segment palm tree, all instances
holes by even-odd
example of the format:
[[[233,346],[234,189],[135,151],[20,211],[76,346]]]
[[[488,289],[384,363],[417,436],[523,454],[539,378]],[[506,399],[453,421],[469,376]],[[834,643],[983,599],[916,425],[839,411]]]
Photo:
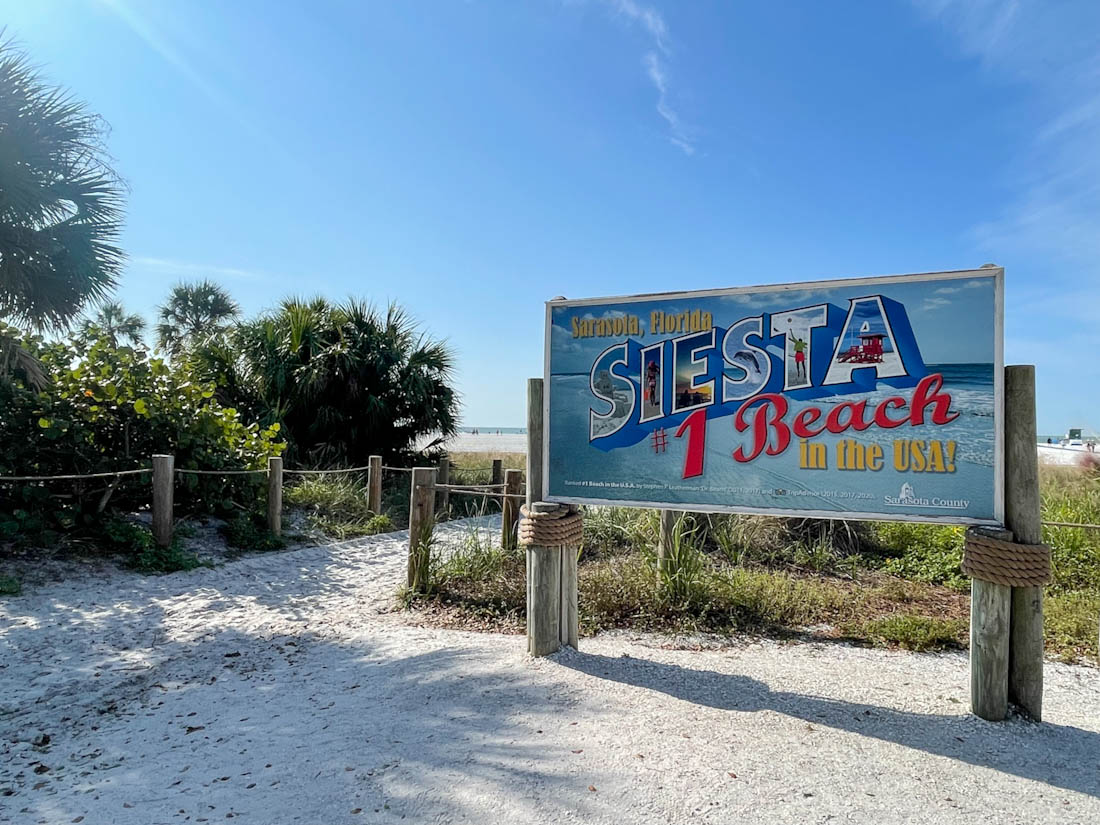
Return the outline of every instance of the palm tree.
[[[173,288],[166,302],[159,309],[160,322],[156,326],[157,343],[160,348],[175,358],[193,345],[225,331],[240,314],[240,308],[223,287],[207,279],[190,284],[181,283]]]
[[[8,40],[0,40],[0,315],[38,331],[64,328],[90,302],[100,300],[116,286],[125,257],[119,245],[124,187],[110,166],[103,144],[105,122],[62,89],[47,84],[30,64],[27,55]]]
[[[115,348],[121,341],[134,345],[141,343],[146,326],[146,320],[137,314],[127,314],[120,302],[109,302],[102,305],[94,315],[83,322],[81,329],[85,336],[92,334],[95,329],[108,339]]]
[[[383,312],[357,300],[334,305],[320,298],[308,301],[288,299],[275,312],[236,327],[225,340],[208,341],[192,352],[198,373],[217,384],[219,399],[268,424],[278,422],[289,445],[288,456],[293,462],[318,466],[365,464],[370,454],[395,455],[411,449],[422,436],[437,433],[454,434],[459,401],[451,385],[454,357],[448,345],[424,336],[403,309],[393,304]]]

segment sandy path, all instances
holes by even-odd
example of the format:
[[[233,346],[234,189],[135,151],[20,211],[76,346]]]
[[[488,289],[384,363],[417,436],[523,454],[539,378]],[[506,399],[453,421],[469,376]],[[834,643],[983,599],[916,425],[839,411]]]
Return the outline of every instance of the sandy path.
[[[1047,665],[1047,724],[988,724],[966,715],[967,660],[961,655],[923,656],[814,644],[748,643],[732,650],[670,651],[627,635],[582,640],[582,651],[535,662],[523,656],[523,638],[412,627],[388,609],[403,570],[404,536],[395,535],[246,558],[219,568],[150,579],[121,571],[104,581],[49,584],[0,602],[0,823],[161,823],[239,820],[255,823],[426,823],[875,822],[1081,823],[1100,820],[1100,673],[1090,668]]]

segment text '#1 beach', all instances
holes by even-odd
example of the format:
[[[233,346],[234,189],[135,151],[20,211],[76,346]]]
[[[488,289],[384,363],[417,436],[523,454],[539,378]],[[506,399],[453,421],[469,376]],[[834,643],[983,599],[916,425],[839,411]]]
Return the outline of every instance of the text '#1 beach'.
[[[1003,268],[586,300],[557,300],[547,303],[545,398],[546,500],[633,505],[695,511],[991,524],[1002,523],[1002,328]]]

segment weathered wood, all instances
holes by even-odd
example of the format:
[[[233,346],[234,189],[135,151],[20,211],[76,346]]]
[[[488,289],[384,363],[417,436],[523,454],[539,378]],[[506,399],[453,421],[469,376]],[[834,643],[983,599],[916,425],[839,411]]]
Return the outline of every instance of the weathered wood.
[[[173,528],[174,464],[174,456],[159,454],[152,456],[152,479],[153,489],[152,512],[152,530],[155,541],[161,548],[171,545]]]
[[[560,649],[561,643],[560,618],[561,608],[561,587],[562,547],[550,547],[528,546],[526,555],[527,573],[527,628],[528,652],[534,656],[550,655]]]
[[[664,574],[668,572],[668,566],[669,554],[673,546],[675,525],[680,514],[675,510],[659,510],[659,535],[657,560],[659,573]],[[663,580],[663,574],[659,580]]]
[[[443,485],[448,484],[450,477],[450,459],[446,456],[442,456],[439,461],[436,476],[436,483]],[[449,490],[445,489],[437,489],[435,506],[436,512],[443,516],[447,513],[449,506]]]
[[[527,384],[527,414],[526,501],[528,505],[543,498],[544,465],[543,446],[544,425],[543,416],[543,378],[529,378]]]
[[[1009,632],[1011,615],[1011,587],[972,578],[970,630],[970,657],[971,711],[981,718],[991,721],[1000,721],[1006,717],[1008,705]]]
[[[1005,523],[1020,544],[1036,544],[1042,541],[1036,425],[1035,368],[1031,364],[1005,367]],[[1018,587],[1012,588],[1009,656],[1008,699],[1037,722],[1042,719],[1043,671],[1043,587]]]
[[[561,645],[566,645],[578,650],[579,625],[578,594],[578,576],[577,567],[579,547],[566,545],[561,548],[561,573],[560,580],[561,596],[560,603],[559,636]]]
[[[520,470],[508,469],[504,474],[506,495],[502,500],[502,520],[501,547],[506,550],[511,550],[515,548],[517,535],[517,525],[521,500],[515,496],[521,495],[522,474]]]
[[[497,485],[501,484],[503,480],[502,459],[497,458],[492,460],[491,471],[491,476],[490,485]]]
[[[429,545],[432,531],[434,527],[435,475],[437,469],[429,467],[413,468],[412,474],[410,498],[408,564],[407,573],[407,586],[414,592],[423,592],[428,581]]]
[[[268,530],[275,536],[281,536],[282,528],[283,468],[283,458],[272,455],[268,460],[267,511]]]
[[[371,456],[369,458],[368,487],[368,508],[372,513],[377,514],[381,513],[382,490],[382,456]]]

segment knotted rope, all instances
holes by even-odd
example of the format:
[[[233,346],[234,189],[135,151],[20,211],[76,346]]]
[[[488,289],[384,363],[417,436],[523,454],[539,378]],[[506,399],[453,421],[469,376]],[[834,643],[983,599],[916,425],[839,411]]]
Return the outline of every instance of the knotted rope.
[[[1050,547],[1044,544],[1026,545],[996,538],[975,529],[968,529],[966,537],[962,571],[971,577],[999,584],[1015,587],[1041,586],[1051,579]]]
[[[518,530],[518,540],[520,545],[544,546],[549,547],[563,545],[575,546],[580,544],[583,537],[583,518],[575,506],[539,502],[530,507],[524,505],[520,507],[521,519]]]

